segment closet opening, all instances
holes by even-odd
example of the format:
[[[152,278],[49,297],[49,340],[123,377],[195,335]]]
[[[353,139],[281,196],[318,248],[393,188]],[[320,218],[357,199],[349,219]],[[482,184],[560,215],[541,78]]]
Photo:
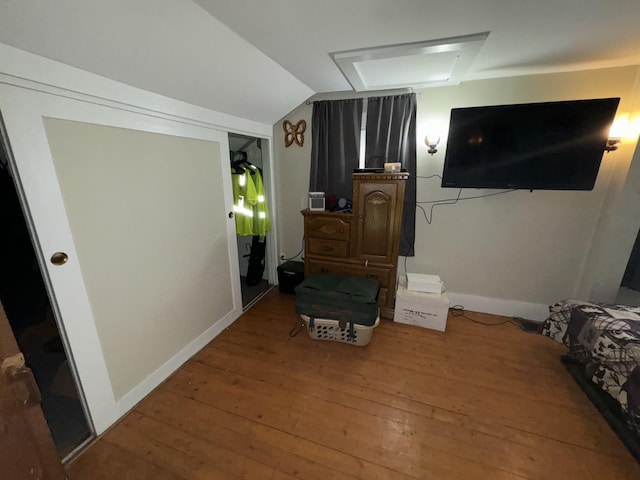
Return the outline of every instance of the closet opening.
[[[25,357],[25,363],[32,371],[41,394],[41,406],[60,458],[65,462],[93,438],[93,433],[66,346],[57,324],[19,197],[9,163],[9,149],[5,138],[1,138],[0,145],[0,221],[2,232],[0,236],[0,248],[5,254],[0,274],[0,299],[19,348]]]
[[[238,255],[243,309],[247,309],[257,301],[273,286],[270,282],[268,273],[269,251],[268,244],[271,240],[270,192],[265,178],[268,172],[266,140],[243,135],[229,133],[229,141],[232,181],[234,197],[234,211],[236,224]]]

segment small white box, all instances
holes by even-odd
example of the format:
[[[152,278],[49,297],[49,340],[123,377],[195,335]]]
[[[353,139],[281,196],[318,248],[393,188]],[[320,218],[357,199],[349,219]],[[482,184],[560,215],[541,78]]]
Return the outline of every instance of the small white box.
[[[316,211],[321,211],[325,210],[325,192],[309,192],[308,196],[309,202],[309,210]]]
[[[398,322],[441,331],[445,331],[447,319],[448,311],[450,304],[449,299],[446,293],[440,294],[434,294],[407,290],[407,279],[402,275],[399,279],[395,302],[394,321]]]
[[[442,281],[438,275],[411,273],[407,273],[407,283],[408,281],[407,289],[411,291],[440,294],[444,291],[444,286]]]

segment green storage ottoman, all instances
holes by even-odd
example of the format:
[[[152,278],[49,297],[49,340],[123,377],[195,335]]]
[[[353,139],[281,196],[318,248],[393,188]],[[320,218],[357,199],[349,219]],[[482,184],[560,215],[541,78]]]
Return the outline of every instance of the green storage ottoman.
[[[309,333],[312,338],[337,341],[359,345],[364,345],[368,343],[371,337],[373,328],[379,323],[379,315],[378,302],[379,284],[375,279],[354,277],[342,275],[332,275],[318,274],[307,276],[302,283],[295,287],[296,300],[295,305],[296,312],[305,322]]]

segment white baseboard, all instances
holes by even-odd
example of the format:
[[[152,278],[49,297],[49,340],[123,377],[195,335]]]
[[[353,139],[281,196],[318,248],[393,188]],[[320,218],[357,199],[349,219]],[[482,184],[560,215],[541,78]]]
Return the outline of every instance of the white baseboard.
[[[548,316],[549,312],[547,304],[540,304],[492,298],[451,292],[447,292],[450,302],[450,306],[461,305],[465,310],[492,314],[511,317],[518,317],[534,321],[544,321]]]

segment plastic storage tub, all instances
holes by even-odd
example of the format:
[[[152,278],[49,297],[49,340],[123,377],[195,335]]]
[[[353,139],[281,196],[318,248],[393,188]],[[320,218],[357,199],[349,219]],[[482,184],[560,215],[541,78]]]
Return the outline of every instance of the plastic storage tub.
[[[310,336],[316,339],[331,340],[358,345],[365,345],[369,343],[373,330],[379,323],[379,313],[378,302],[379,284],[375,279],[354,277],[341,275],[318,274],[308,276],[302,283],[295,288],[296,296],[296,311],[305,323]]]
[[[352,333],[349,328],[340,328],[338,320],[321,319],[317,318],[311,321],[310,317],[301,314],[300,317],[304,322],[308,333],[311,338],[318,340],[328,340],[360,346],[366,346],[370,341],[373,334],[373,329],[379,325],[380,320],[378,315],[373,326],[367,326],[354,324]]]

